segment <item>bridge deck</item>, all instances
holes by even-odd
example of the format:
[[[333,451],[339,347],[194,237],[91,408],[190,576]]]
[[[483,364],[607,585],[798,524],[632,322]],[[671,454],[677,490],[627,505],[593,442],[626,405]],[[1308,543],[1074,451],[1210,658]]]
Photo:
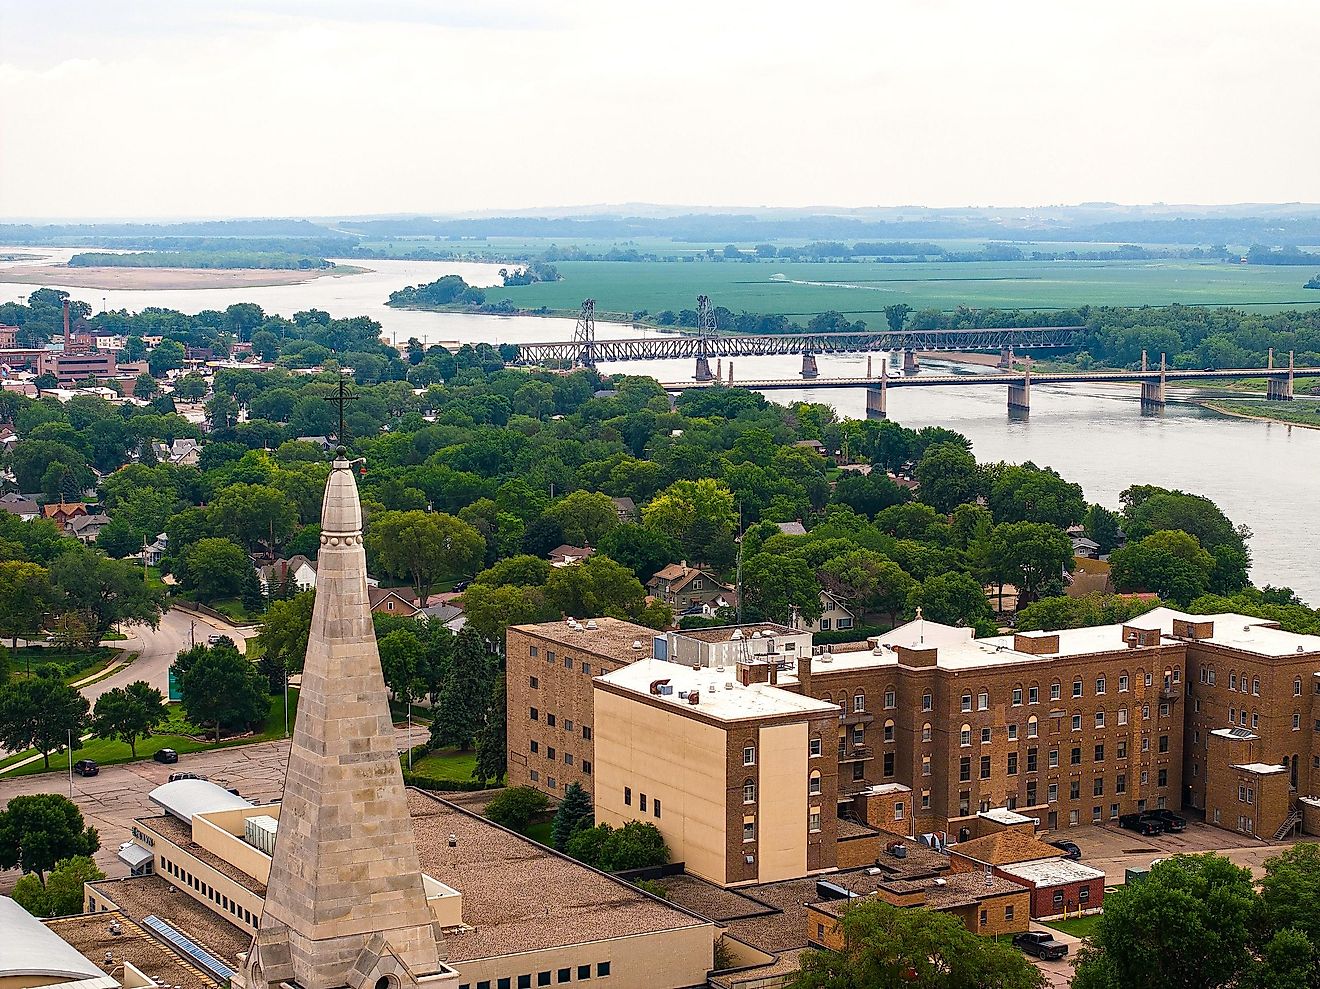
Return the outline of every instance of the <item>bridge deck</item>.
[[[1028,376],[1022,372],[956,375],[948,374],[850,378],[751,379],[734,381],[734,386],[755,390],[879,387],[883,379],[887,388],[995,385],[1021,385]],[[1320,368],[1274,368],[1202,370],[1167,370],[1162,375],[1166,382],[1194,380],[1236,379],[1261,377],[1286,378],[1290,373],[1295,377],[1320,377]],[[1160,370],[1146,371],[1117,371],[1031,373],[1029,382],[1034,385],[1073,383],[1128,383],[1160,381]],[[679,391],[691,388],[706,388],[720,386],[720,381],[692,381],[686,382],[661,383],[665,391]]]

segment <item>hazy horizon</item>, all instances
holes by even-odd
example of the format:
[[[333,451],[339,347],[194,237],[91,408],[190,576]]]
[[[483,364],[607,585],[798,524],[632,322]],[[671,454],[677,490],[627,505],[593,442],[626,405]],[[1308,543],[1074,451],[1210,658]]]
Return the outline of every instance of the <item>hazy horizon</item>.
[[[693,204],[693,208],[1015,208],[1099,202],[1217,206],[1314,202],[1320,133],[1308,126],[1318,88],[1311,39],[1320,34],[1320,5],[1272,0],[1247,5],[1223,0],[1120,1],[1096,8],[1026,0],[1008,5],[952,0],[892,0],[886,4],[676,3],[653,9],[596,0],[565,2],[355,0],[145,0],[122,6],[89,0],[10,0],[0,10],[0,217],[23,219],[148,219],[488,214],[635,204]]]

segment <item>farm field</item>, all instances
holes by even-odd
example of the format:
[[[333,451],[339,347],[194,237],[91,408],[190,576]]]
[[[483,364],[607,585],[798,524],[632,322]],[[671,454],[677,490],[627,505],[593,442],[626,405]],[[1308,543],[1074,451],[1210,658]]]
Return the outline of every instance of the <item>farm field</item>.
[[[694,308],[697,294],[708,294],[714,304],[731,310],[783,314],[803,323],[817,313],[834,310],[879,326],[884,306],[904,302],[915,309],[1010,308],[1065,309],[1085,304],[1133,306],[1173,304],[1250,307],[1264,312],[1320,304],[1320,292],[1301,288],[1311,271],[1293,267],[1184,262],[986,262],[913,264],[776,262],[560,262],[558,282],[486,289],[488,302],[507,300],[522,309],[576,310],[583,298],[596,298],[598,315]]]

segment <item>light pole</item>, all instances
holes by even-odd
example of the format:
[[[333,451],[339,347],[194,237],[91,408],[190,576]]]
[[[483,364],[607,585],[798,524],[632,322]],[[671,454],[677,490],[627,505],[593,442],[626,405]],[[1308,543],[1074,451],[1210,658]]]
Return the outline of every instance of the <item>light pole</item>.
[[[289,738],[289,678],[287,662],[283,664],[284,676],[284,734],[285,738]]]
[[[68,745],[68,768],[69,790],[69,798],[73,801],[74,794],[72,749],[72,732],[69,728],[67,731]]]

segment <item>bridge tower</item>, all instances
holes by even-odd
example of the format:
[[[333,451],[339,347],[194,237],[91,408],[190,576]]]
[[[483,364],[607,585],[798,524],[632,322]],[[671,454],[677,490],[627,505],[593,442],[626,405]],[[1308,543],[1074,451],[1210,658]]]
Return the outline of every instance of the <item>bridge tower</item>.
[[[882,361],[880,378],[878,384],[868,386],[866,390],[866,419],[887,419],[888,361]]]
[[[1289,401],[1294,399],[1295,352],[1290,351],[1289,362],[1286,375],[1270,374],[1267,379],[1267,400],[1280,401]],[[1272,347],[1269,352],[1268,368],[1271,372],[1275,370],[1274,354]]]
[[[904,374],[916,374],[920,369],[915,350],[909,349],[904,349],[903,354],[903,370]]]
[[[1146,412],[1162,412],[1166,404],[1166,393],[1167,355],[1162,353],[1158,378],[1154,380],[1143,380],[1141,387],[1141,411]],[[1146,352],[1143,350],[1142,371],[1148,371],[1148,364]]]
[[[1032,361],[1029,355],[1025,360],[1025,368],[1021,382],[1009,384],[1007,405],[1010,417],[1016,416],[1025,417],[1030,412],[1030,393]]]
[[[572,344],[572,367],[594,368],[596,361],[596,337],[594,317],[595,299],[587,299],[582,302],[575,326]]]
[[[804,351],[802,355],[802,363],[801,376],[805,379],[812,379],[818,376],[818,371],[815,354],[809,351]]]
[[[713,340],[716,330],[715,316],[707,295],[698,295],[698,348],[694,378],[698,381],[711,381],[713,377],[709,361],[713,347]]]

